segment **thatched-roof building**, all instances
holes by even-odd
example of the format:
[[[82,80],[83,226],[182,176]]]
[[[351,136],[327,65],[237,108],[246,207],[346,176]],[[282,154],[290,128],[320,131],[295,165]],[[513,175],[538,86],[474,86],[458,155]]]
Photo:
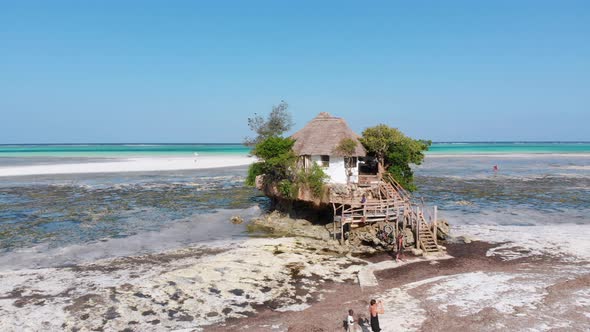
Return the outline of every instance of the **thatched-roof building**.
[[[299,156],[299,165],[304,168],[309,168],[313,163],[317,163],[324,168],[324,172],[330,177],[329,183],[357,183],[359,179],[359,157],[366,157],[366,152],[359,139],[360,137],[351,130],[344,119],[333,116],[325,112],[321,112],[317,117],[312,120],[303,128],[292,136],[296,141],[293,147],[294,152]],[[354,150],[347,154],[337,147],[346,139],[350,139],[356,143]]]
[[[296,193],[279,190],[279,183],[264,182],[264,175],[257,176],[257,187],[278,204],[293,212],[293,206],[300,203],[313,208],[315,216],[331,207],[333,219],[332,235],[334,239],[339,237],[342,241],[349,237],[351,229],[368,225],[389,226],[393,233],[388,235],[387,239],[395,239],[398,233],[405,230],[407,225],[412,230],[417,248],[421,248],[427,253],[440,252],[436,242],[436,234],[431,231],[432,226],[427,224],[422,209],[411,202],[411,196],[395,180],[389,173],[383,171],[374,157],[368,156],[360,140],[360,136],[354,133],[343,119],[322,112],[291,137],[295,140],[293,150],[298,157],[298,167],[308,169],[315,164],[319,165],[329,177],[328,183],[323,184],[322,193],[319,195],[308,186],[296,186]],[[349,149],[341,149],[342,141],[352,142]],[[365,241],[359,237],[360,241]]]

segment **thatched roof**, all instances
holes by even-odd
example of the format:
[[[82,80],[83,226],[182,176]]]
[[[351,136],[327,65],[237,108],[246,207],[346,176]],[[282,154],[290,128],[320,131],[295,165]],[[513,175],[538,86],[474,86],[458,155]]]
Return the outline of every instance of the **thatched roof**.
[[[357,142],[356,152],[352,156],[366,156],[366,152],[359,140],[360,137],[351,130],[345,121],[341,118],[334,117],[328,113],[322,112],[317,117],[310,121],[307,125],[291,137],[296,140],[293,149],[297,155],[320,155],[343,156],[342,152],[337,151],[337,148],[343,139],[350,138]]]

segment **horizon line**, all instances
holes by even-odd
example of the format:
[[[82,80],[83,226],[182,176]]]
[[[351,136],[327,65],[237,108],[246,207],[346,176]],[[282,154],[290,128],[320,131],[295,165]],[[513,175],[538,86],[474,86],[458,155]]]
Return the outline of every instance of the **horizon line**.
[[[0,143],[0,146],[31,146],[36,145],[41,146],[62,145],[66,146],[87,145],[157,145],[240,145],[247,146],[243,143],[233,142],[217,142],[213,143],[193,142],[176,142],[172,143],[152,142],[138,142],[134,143],[126,142],[111,143],[97,142],[62,143],[61,143]],[[471,144],[486,143],[491,144],[514,143],[590,143],[589,141],[572,140],[574,141],[564,140],[548,141],[520,140],[512,141],[506,140],[474,141],[452,141],[446,140],[444,141],[432,141],[433,144],[438,144],[461,143]]]

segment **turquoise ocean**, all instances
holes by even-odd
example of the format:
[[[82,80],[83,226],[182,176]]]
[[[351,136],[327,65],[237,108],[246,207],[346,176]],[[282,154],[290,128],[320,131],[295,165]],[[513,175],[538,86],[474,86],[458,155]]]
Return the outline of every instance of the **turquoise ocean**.
[[[0,157],[50,157],[54,158],[69,157],[86,157],[90,158],[97,157],[116,157],[159,156],[191,156],[195,153],[206,155],[241,155],[248,154],[250,149],[240,144],[56,144],[30,145],[0,145]],[[590,153],[590,142],[496,142],[444,143],[433,143],[427,154],[548,154],[583,154]]]
[[[250,152],[251,149],[241,144],[62,144],[30,145],[0,145],[0,157],[49,157],[53,158],[68,157],[107,157],[111,158],[122,157],[142,157],[174,156],[178,157],[187,156],[193,156],[195,152],[201,155],[244,155]]]

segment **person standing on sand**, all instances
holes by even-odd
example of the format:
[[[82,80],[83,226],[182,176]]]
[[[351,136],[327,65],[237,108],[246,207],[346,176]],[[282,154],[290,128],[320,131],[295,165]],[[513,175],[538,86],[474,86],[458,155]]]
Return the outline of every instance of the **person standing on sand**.
[[[371,299],[370,304],[369,310],[370,314],[370,320],[371,328],[373,332],[380,332],[381,330],[379,323],[378,315],[383,313],[384,312],[382,302]]]
[[[403,257],[404,244],[403,246],[404,237],[403,233],[400,231],[397,236],[396,240],[397,248],[396,261],[403,260],[404,255]]]
[[[349,309],[347,319],[347,327],[346,331],[349,332],[353,332],[356,330],[354,324],[355,324],[354,317],[354,313],[352,309]]]

